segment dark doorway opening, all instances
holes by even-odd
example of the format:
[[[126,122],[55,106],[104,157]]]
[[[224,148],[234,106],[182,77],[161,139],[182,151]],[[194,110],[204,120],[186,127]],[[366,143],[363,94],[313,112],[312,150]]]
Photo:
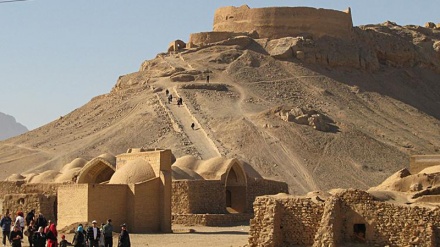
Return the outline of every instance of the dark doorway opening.
[[[354,224],[353,227],[354,238],[356,242],[365,242],[366,232],[366,225],[364,224]]]
[[[226,207],[232,207],[232,196],[231,191],[227,190],[226,191]]]

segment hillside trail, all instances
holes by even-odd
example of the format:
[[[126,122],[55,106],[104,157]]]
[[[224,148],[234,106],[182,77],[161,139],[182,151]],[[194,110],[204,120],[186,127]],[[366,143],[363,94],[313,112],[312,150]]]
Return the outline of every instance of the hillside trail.
[[[255,140],[255,145],[259,145],[260,147],[266,147],[267,150],[278,150],[275,152],[270,152],[269,155],[283,171],[284,172],[289,174],[288,176],[297,180],[301,191],[317,190],[319,187],[315,182],[311,173],[307,168],[303,166],[299,157],[294,150],[289,149],[283,142],[266,128],[261,128],[259,124],[254,120],[254,116],[258,115],[259,111],[255,109],[249,109],[245,106],[247,97],[257,97],[256,95],[250,94],[244,87],[237,83],[225,83],[227,84],[235,89],[235,91],[239,94],[239,98],[235,105],[235,111],[240,112],[247,123],[251,125],[255,130],[255,132],[259,132],[261,136],[260,140]],[[265,103],[270,103],[265,100],[261,98]],[[226,81],[231,81],[224,78],[222,79]]]
[[[217,147],[211,139],[207,134],[203,127],[199,122],[195,116],[191,113],[187,106],[188,102],[183,102],[183,105],[177,105],[177,100],[180,96],[175,85],[169,92],[173,95],[173,99],[171,103],[169,103],[165,93],[163,92],[159,92],[158,95],[160,99],[163,103],[162,104],[169,112],[172,116],[171,122],[173,122],[173,126],[176,124],[175,121],[176,121],[178,125],[178,129],[185,133],[191,142],[199,153],[202,159],[207,159],[215,157],[221,157],[220,153]],[[193,122],[195,126],[194,129],[190,126]],[[175,131],[180,132],[175,128],[174,126]]]

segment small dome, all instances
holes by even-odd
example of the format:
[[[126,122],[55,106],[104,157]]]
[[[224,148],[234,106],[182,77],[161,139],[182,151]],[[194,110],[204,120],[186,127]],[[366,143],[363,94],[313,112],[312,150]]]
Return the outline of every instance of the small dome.
[[[30,183],[53,183],[56,177],[56,176],[60,174],[58,171],[52,170],[48,170],[33,177],[29,182]]]
[[[98,156],[99,157],[105,159],[107,161],[115,167],[116,165],[116,158],[115,156],[108,153],[105,153]]]
[[[61,174],[60,174],[55,178],[55,182],[58,183],[68,182],[72,182],[74,177],[78,175],[81,170],[81,168],[79,167],[75,168],[73,168],[66,171]]]
[[[12,175],[5,179],[5,181],[20,181],[25,179],[25,177],[20,174],[12,174]]]
[[[81,158],[77,158],[75,159],[69,163],[63,166],[63,168],[59,171],[61,172],[65,172],[71,169],[76,168],[80,168],[84,166],[87,162],[85,159]]]
[[[146,161],[140,158],[133,160],[129,161],[121,168],[116,171],[110,179],[109,184],[127,184],[136,183],[151,179],[156,177],[155,173],[150,164]]]

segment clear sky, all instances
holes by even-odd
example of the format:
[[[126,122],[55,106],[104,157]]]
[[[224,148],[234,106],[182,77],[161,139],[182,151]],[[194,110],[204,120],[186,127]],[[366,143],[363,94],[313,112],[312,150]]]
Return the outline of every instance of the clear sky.
[[[86,103],[95,96],[110,92],[119,76],[137,71],[143,61],[154,58],[157,53],[166,51],[168,43],[176,39],[188,40],[190,33],[212,30],[213,15],[216,8],[229,5],[238,6],[247,4],[251,7],[288,6],[305,6],[343,10],[351,6],[354,25],[375,24],[389,20],[402,25],[410,24],[421,25],[429,21],[440,23],[440,3],[436,0],[415,1],[411,0],[343,0],[331,1],[327,0],[277,1],[264,0],[242,1],[215,1],[189,0],[185,1],[107,0],[35,0],[1,3],[5,0],[0,0],[0,111],[14,117],[30,129],[34,129],[70,112]]]

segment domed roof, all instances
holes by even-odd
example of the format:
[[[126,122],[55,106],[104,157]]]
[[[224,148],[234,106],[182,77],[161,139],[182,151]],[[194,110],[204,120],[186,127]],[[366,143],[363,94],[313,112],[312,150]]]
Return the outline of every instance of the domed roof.
[[[30,178],[29,183],[52,183],[56,177],[56,176],[60,174],[60,172],[53,170],[48,170],[35,176],[31,179]]]
[[[109,184],[126,184],[137,183],[151,179],[156,177],[155,173],[153,169],[149,163],[143,159],[139,158],[132,160],[128,161],[125,165],[116,171],[110,179]]]
[[[216,180],[220,180],[224,181],[228,173],[233,166],[239,167],[241,173],[245,174],[243,167],[240,162],[236,159],[227,159],[223,157],[217,157],[206,160],[200,160],[192,156],[187,155],[177,159],[176,162],[172,165],[173,175],[173,179],[177,180],[182,179],[195,179]]]
[[[20,181],[25,179],[25,177],[20,174],[14,174],[10,175],[7,179],[6,177],[5,181]]]
[[[54,182],[58,183],[69,182],[73,181],[73,178],[78,175],[81,170],[81,167],[77,167],[68,170],[60,174],[56,177]]]
[[[74,168],[80,168],[84,166],[87,162],[85,159],[81,158],[77,158],[75,159],[69,163],[63,166],[61,170],[59,171],[62,172],[62,173]]]
[[[116,157],[114,155],[107,153],[105,153],[100,155],[97,157],[105,159],[107,161],[114,166],[116,166]]]

